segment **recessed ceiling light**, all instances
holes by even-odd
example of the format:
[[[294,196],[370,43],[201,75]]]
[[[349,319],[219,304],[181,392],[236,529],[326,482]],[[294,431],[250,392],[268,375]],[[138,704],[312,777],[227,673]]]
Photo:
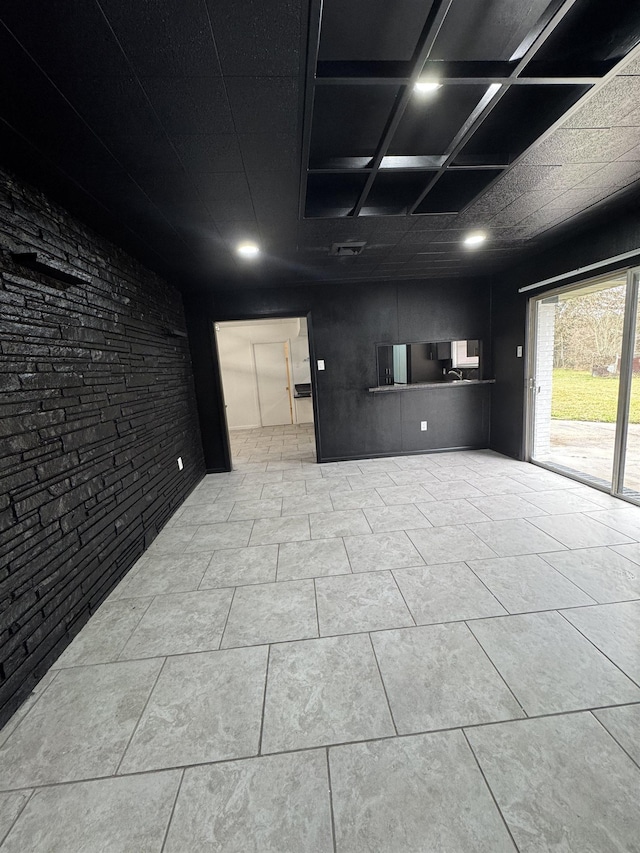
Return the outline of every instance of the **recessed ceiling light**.
[[[242,257],[247,258],[254,258],[259,254],[260,250],[258,245],[254,243],[250,242],[245,242],[238,245],[236,249],[237,253]]]
[[[474,247],[479,245],[483,243],[487,239],[487,235],[483,232],[475,232],[468,235],[463,241],[464,245],[470,247]]]
[[[415,83],[414,88],[414,92],[421,94],[427,94],[432,93],[441,88],[441,84],[435,81],[420,81]]]

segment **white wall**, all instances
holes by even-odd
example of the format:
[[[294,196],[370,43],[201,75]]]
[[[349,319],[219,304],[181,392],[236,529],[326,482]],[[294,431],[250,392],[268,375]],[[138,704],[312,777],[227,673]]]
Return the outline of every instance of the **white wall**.
[[[216,330],[228,425],[229,429],[253,428],[261,426],[253,344],[290,340],[293,383],[310,382],[309,362],[304,360],[308,355],[308,340],[298,336],[301,322],[297,319],[272,321],[253,321],[249,323],[223,322],[216,324]],[[297,422],[312,420],[311,407],[295,407],[300,410]]]

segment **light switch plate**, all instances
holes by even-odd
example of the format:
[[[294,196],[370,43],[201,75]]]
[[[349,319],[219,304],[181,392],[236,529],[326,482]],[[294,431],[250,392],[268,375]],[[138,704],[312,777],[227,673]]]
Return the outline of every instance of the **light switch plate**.
[[[518,347],[517,345],[517,357],[520,358],[523,356],[523,348],[520,344]]]
[[[427,429],[427,421],[421,421],[421,431],[426,431]]]
[[[320,372],[325,370],[325,361],[323,360],[318,360],[317,363],[317,368]]]

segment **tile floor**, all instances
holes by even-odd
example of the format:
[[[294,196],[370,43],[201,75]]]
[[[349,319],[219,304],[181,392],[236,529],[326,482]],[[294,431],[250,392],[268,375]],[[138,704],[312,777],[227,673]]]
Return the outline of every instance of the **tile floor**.
[[[235,471],[205,478],[0,734],[0,848],[3,853],[87,853],[91,851],[269,853],[544,853],[639,853],[640,841],[640,509],[545,470],[483,450],[315,465],[312,427],[277,427],[234,434]]]

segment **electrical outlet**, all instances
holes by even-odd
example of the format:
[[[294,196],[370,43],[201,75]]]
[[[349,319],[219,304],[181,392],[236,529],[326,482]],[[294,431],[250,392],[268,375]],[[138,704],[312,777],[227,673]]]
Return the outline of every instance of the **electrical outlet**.
[[[183,470],[184,466],[183,462],[182,457],[178,457],[177,462],[178,468],[181,472]]]
[[[427,421],[421,421],[421,427],[420,425],[421,431],[427,431]]]
[[[318,371],[324,371],[325,369],[325,361],[323,360],[318,360],[317,363],[317,367]]]
[[[523,348],[520,344],[518,347],[517,345],[517,357],[520,358],[523,356]]]

